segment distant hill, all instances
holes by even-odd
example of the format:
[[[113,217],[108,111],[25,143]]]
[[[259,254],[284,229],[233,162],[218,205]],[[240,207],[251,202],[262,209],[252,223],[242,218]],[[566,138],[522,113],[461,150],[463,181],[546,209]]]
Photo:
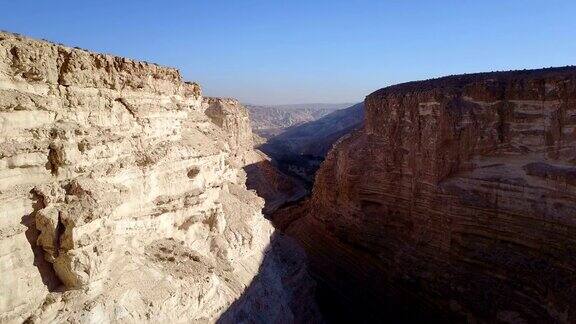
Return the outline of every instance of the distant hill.
[[[311,104],[277,105],[273,106],[246,105],[249,111],[252,127],[255,133],[265,138],[270,138],[278,135],[288,128],[316,120],[336,110],[348,107],[352,104],[345,103],[335,104],[313,103]]]
[[[281,134],[270,139],[266,145],[273,146],[291,154],[306,155],[311,155],[317,157],[324,157],[338,138],[360,127],[364,117],[364,106],[362,102],[345,109],[335,111],[317,120],[313,121],[289,128]]]
[[[311,184],[316,171],[326,155],[336,141],[343,136],[361,127],[364,119],[364,103],[359,103],[350,107],[332,112],[316,120],[288,128],[280,134],[269,138],[267,142],[262,145],[258,148],[274,159],[280,169],[285,172],[302,179]]]
[[[305,103],[303,104],[296,104],[276,105],[269,106],[271,107],[284,109],[288,110],[309,109],[319,109],[336,110],[343,109],[349,107],[355,103]]]

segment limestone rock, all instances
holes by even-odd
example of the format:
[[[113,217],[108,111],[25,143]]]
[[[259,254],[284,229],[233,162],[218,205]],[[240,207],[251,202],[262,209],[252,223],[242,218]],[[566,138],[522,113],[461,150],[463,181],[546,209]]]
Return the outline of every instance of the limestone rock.
[[[249,189],[255,190],[260,197],[264,198],[265,202],[263,212],[267,214],[272,212],[285,203],[295,201],[309,193],[300,182],[284,174],[274,165],[269,157],[259,150],[255,149],[254,139],[256,135],[252,134],[248,110],[234,99],[205,98],[204,103],[208,107],[205,111],[212,121],[224,130],[224,139],[231,149],[230,162],[234,166],[243,168],[247,175],[246,184]]]
[[[0,277],[0,322],[21,322],[27,319],[36,322],[214,322],[225,312],[234,315],[230,305],[243,294],[260,271],[271,271],[276,277],[259,281],[264,285],[275,285],[271,297],[288,305],[294,300],[308,298],[277,283],[292,279],[311,289],[301,289],[305,295],[314,289],[303,263],[282,263],[270,242],[273,227],[261,215],[264,200],[245,187],[245,167],[260,156],[252,148],[252,137],[247,112],[233,101],[203,98],[198,84],[184,82],[177,70],[109,55],[98,54],[0,32]],[[292,319],[294,307],[286,307],[274,315]],[[247,320],[265,323],[267,314],[247,314]],[[318,316],[311,307],[310,321]]]

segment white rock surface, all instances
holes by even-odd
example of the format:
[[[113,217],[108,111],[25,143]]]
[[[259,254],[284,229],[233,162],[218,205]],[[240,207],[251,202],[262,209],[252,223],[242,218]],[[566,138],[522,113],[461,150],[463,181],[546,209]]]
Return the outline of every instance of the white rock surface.
[[[273,228],[261,215],[263,200],[246,188],[243,167],[262,158],[252,148],[252,135],[246,110],[233,100],[203,99],[198,84],[183,82],[178,70],[112,56],[92,53],[0,32],[0,278],[0,322],[65,322],[95,323],[108,322],[214,322],[226,311],[228,319],[238,318],[230,307],[267,263],[272,263],[274,287],[269,300],[295,299],[290,287],[277,286],[278,278],[289,273],[300,273],[298,280],[307,287],[310,281],[303,268],[281,274],[273,269],[284,267],[277,257],[263,263],[274,251],[268,247]],[[289,306],[272,314],[291,322],[295,318]],[[260,314],[248,314],[248,321],[266,322],[271,315]],[[317,316],[313,305],[310,319]]]

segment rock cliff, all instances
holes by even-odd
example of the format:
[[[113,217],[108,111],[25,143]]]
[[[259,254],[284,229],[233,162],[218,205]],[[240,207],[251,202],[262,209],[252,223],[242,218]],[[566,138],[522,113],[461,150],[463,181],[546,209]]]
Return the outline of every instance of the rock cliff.
[[[0,33],[0,278],[0,322],[47,321],[66,322],[214,322],[224,313],[223,323],[240,319],[255,322],[276,321],[280,318],[311,321],[319,319],[314,306],[296,314],[300,302],[312,304],[312,285],[298,251],[286,256],[286,246],[292,244],[277,234],[271,244],[272,227],[262,216],[263,200],[245,186],[245,167],[262,160],[263,156],[252,148],[252,135],[246,110],[234,100],[203,98],[198,84],[183,82],[178,70],[34,40],[8,33]],[[266,288],[266,296],[250,293],[252,280],[256,284]],[[275,307],[265,308],[265,302],[274,302]],[[283,283],[290,280],[295,284],[288,288]]]
[[[235,168],[243,168],[247,176],[245,182],[248,188],[256,191],[258,195],[264,199],[265,203],[263,213],[271,213],[284,203],[297,200],[309,192],[296,180],[284,174],[273,164],[268,156],[259,150],[252,148],[256,145],[253,139],[258,136],[252,133],[248,111],[235,99],[225,99],[205,98],[208,108],[205,112],[213,122],[224,130],[226,135],[226,140],[232,149],[232,154]]]
[[[388,87],[371,94],[365,99],[366,119],[363,129],[341,140],[330,153],[318,172],[312,198],[300,205],[282,210],[273,216],[278,225],[303,244],[310,258],[313,271],[334,296],[356,307],[353,312],[403,320],[426,319],[520,323],[539,322],[576,322],[576,169],[576,67],[562,68],[455,76]]]

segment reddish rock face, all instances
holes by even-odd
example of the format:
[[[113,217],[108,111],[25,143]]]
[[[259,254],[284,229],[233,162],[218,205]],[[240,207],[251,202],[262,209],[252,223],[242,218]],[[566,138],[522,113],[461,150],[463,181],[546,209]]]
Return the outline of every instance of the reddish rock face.
[[[509,322],[576,321],[576,68],[553,69],[468,75],[404,84],[379,90],[366,98],[366,121],[364,129],[344,139],[331,152],[318,173],[312,198],[302,205],[281,211],[275,217],[277,224],[302,242],[310,256],[312,269],[335,291],[339,292],[366,311],[382,316],[404,312],[410,315],[438,316],[460,320],[473,319]]]

